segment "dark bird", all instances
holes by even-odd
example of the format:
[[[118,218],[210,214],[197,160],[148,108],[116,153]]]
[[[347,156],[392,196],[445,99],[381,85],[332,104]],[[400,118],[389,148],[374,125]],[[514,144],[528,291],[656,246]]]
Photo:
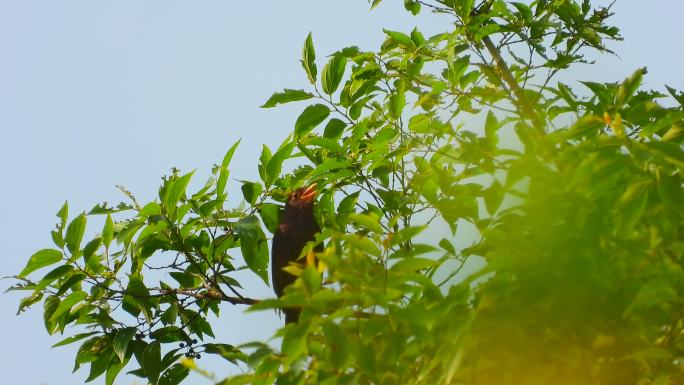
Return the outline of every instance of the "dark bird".
[[[315,239],[315,235],[321,231],[314,217],[314,199],[317,194],[315,184],[308,187],[304,187],[294,190],[289,196],[284,211],[284,215],[273,236],[271,255],[271,271],[274,290],[278,297],[282,297],[285,288],[296,280],[295,276],[283,269],[289,265],[296,262],[306,244]],[[285,314],[285,323],[297,322],[301,309],[289,308],[283,310]],[[320,244],[313,249],[318,252],[322,251],[324,245]]]

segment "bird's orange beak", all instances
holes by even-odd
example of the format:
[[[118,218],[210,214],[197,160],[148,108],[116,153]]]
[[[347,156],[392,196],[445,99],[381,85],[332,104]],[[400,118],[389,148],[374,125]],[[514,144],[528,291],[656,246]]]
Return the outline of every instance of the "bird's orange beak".
[[[316,183],[313,183],[304,190],[302,192],[300,197],[301,201],[308,202],[312,202],[316,196],[317,195],[317,191],[315,189],[317,185]]]

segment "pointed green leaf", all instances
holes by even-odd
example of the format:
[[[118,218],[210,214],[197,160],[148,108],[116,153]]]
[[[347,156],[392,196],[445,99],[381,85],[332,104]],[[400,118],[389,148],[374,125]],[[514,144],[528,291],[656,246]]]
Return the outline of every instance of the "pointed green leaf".
[[[404,92],[399,91],[391,95],[389,99],[389,110],[390,114],[394,119],[398,119],[401,117],[404,107],[406,103],[405,96]]]
[[[98,334],[98,332],[88,332],[86,333],[81,333],[67,338],[51,346],[53,347],[53,348],[67,345],[80,340],[96,334]]]
[[[228,166],[237,148],[241,141],[239,140],[233,144],[224,156],[219,173],[216,186],[216,192],[218,197],[225,197],[225,189],[227,182],[229,174]]]
[[[257,199],[260,195],[262,191],[262,187],[261,183],[256,182],[242,181],[241,191],[242,191],[244,197],[246,202],[247,202],[251,205],[255,204]]]
[[[341,136],[344,131],[346,127],[346,123],[338,118],[333,118],[328,121],[324,130],[324,137],[326,138],[337,139]]]
[[[61,302],[52,315],[51,314],[50,320],[53,321],[58,317],[63,314],[71,310],[71,308],[82,301],[87,298],[88,294],[82,291],[77,291],[70,294],[65,298]]]
[[[347,63],[347,57],[340,55],[334,55],[324,67],[322,73],[322,78],[321,80],[323,91],[327,94],[331,95],[336,91],[344,75],[345,68]]]
[[[299,116],[295,124],[295,136],[298,137],[302,136],[308,133],[325,120],[330,115],[330,109],[326,106],[322,104],[313,104],[315,105],[308,106]]]
[[[414,16],[419,14],[419,13],[421,9],[421,5],[418,1],[414,0],[404,0],[404,6],[407,11],[411,12]]]
[[[46,287],[55,280],[60,278],[74,270],[74,267],[71,265],[62,265],[54,269],[44,276],[39,282],[35,289],[36,291],[41,290]]]
[[[57,214],[57,217],[61,219],[60,220],[59,229],[63,229],[66,225],[67,220],[68,216],[68,203],[66,200],[65,202]]]
[[[165,207],[166,211],[171,218],[171,219],[175,221],[176,206],[180,200],[185,194],[186,189],[192,176],[195,172],[193,171],[170,182],[170,185],[167,186],[163,199],[163,207]]]
[[[290,363],[295,361],[301,357],[306,350],[306,344],[308,332],[308,323],[300,323],[298,324],[292,324],[292,326],[287,329],[282,341],[281,351],[286,355],[285,361]]]
[[[162,369],[161,352],[160,345],[158,342],[153,342],[147,346],[143,352],[142,359],[142,368],[147,378],[151,383],[152,385],[156,385],[159,379],[160,374]]]
[[[390,271],[396,273],[401,273],[412,272],[429,268],[435,265],[437,261],[429,259],[413,257],[411,258],[404,258],[400,260],[390,268]]]
[[[281,208],[281,206],[276,204],[270,203],[265,203],[261,205],[260,204],[258,212],[266,228],[269,232],[274,233],[279,223],[279,219]]]
[[[115,353],[119,358],[120,362],[124,362],[126,354],[127,347],[129,343],[134,337],[136,335],[137,329],[133,327],[129,327],[118,330],[114,338],[113,343],[113,349]]]
[[[159,379],[158,385],[177,385],[181,383],[189,374],[189,369],[181,364],[175,364],[166,370],[164,372]]]
[[[397,43],[407,46],[413,46],[413,42],[411,38],[407,35],[401,32],[388,30],[387,29],[383,29],[383,30],[388,36],[391,39]]]
[[[303,50],[301,63],[304,69],[311,84],[315,84],[317,77],[317,70],[315,62],[315,51],[312,39],[312,35],[310,31],[305,41]]]
[[[102,241],[104,246],[108,249],[113,239],[114,228],[113,221],[110,214],[108,214],[105,223],[102,233]]]
[[[105,385],[113,385],[116,378],[125,365],[124,363],[110,363],[107,367],[105,377]]]
[[[31,256],[27,264],[24,268],[19,275],[19,277],[25,277],[32,272],[43,267],[49,266],[62,260],[63,255],[61,251],[56,250],[52,249],[44,249],[37,252]]]
[[[86,217],[84,213],[79,215],[79,216],[72,220],[67,229],[65,237],[66,245],[68,249],[72,254],[76,254],[79,252],[80,246],[84,233],[86,226]]]
[[[268,285],[268,274],[267,269],[269,256],[266,236],[263,232],[259,219],[254,215],[250,215],[238,221],[235,230],[240,239],[241,252],[248,267],[262,279]]]
[[[51,320],[52,316],[59,305],[60,301],[59,297],[55,295],[51,295],[46,298],[43,304],[43,317],[44,323],[46,330],[50,335],[54,333],[55,329],[55,323]]]
[[[283,144],[269,160],[265,170],[265,177],[264,181],[266,185],[270,187],[272,184],[280,175],[282,169],[282,165],[285,160],[289,158],[296,144],[295,142],[287,142]]]
[[[619,109],[629,102],[638,89],[642,82],[643,77],[647,72],[646,67],[636,70],[631,76],[624,80],[622,84],[618,88],[615,101],[615,107]]]
[[[315,96],[310,93],[303,90],[289,89],[285,89],[281,92],[277,92],[272,95],[265,104],[262,105],[261,108],[270,108],[275,106],[279,104],[283,104],[295,101],[300,101],[309,99]],[[325,74],[325,68],[324,71]]]
[[[347,217],[357,225],[361,227],[375,232],[380,234],[385,233],[379,221],[378,217],[372,214],[358,214],[352,213]]]
[[[160,343],[168,343],[188,340],[188,335],[180,327],[171,325],[169,326],[163,327],[154,331],[149,336]]]

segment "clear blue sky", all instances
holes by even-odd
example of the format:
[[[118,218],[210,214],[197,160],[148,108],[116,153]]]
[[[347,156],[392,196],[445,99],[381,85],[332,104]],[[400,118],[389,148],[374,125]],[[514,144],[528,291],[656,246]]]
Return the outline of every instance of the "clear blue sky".
[[[257,158],[262,142],[275,147],[289,132],[300,108],[258,109],[275,89],[307,87],[299,62],[302,42],[308,32],[312,30],[319,58],[349,44],[375,50],[383,40],[382,28],[409,30],[417,23],[428,34],[444,29],[443,19],[428,16],[429,23],[412,17],[402,10],[401,1],[390,0],[370,14],[365,0],[235,1],[126,0],[106,2],[87,0],[56,1],[0,0],[0,159],[2,178],[0,193],[0,258],[0,277],[18,273],[34,250],[51,246],[49,232],[55,224],[54,214],[67,198],[73,215],[103,201],[118,202],[123,198],[113,185],[122,183],[143,201],[154,198],[161,176],[174,166],[186,170],[197,169],[198,183],[207,177],[212,164],[219,162],[228,146],[240,137],[244,139],[233,163],[233,178],[254,178]],[[602,57],[593,65],[578,69],[573,78],[617,82],[642,65],[648,66],[647,86],[662,90],[665,83],[683,90],[684,80],[680,17],[684,12],[684,3],[678,0],[621,1],[616,4],[614,22],[622,29],[625,42],[611,44],[620,57]],[[40,306],[15,318],[18,293],[0,295],[0,371],[3,384],[65,385],[83,383],[88,368],[71,375],[75,347],[49,348],[62,337],[45,335]],[[222,341],[234,344],[265,337],[281,322],[271,313],[243,314],[227,312],[213,326]],[[200,363],[221,375],[228,369],[204,358]],[[270,296],[269,288],[254,282],[253,297]],[[135,384],[134,376],[118,379],[120,384]],[[0,281],[1,290],[12,282]]]

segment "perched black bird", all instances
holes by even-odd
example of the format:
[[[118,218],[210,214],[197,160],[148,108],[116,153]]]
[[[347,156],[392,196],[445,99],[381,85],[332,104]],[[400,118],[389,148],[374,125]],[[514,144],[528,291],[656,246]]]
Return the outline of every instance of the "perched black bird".
[[[281,222],[276,229],[272,240],[271,261],[271,271],[274,290],[278,297],[282,296],[286,287],[295,281],[296,277],[282,269],[296,262],[306,244],[315,239],[315,234],[321,231],[314,217],[314,199],[317,194],[315,185],[294,190],[288,197]],[[283,310],[285,314],[285,323],[297,322],[301,309],[290,308]],[[318,245],[314,251],[322,251],[323,245]]]

